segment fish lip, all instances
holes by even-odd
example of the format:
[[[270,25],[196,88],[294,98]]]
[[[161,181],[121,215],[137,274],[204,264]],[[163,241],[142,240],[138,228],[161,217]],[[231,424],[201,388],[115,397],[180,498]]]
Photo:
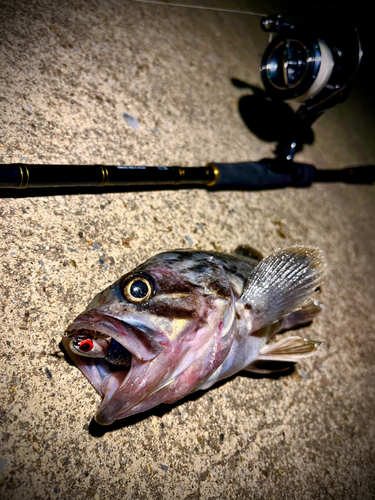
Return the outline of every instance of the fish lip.
[[[152,333],[146,331],[146,329],[142,329],[127,322],[105,314],[100,311],[92,310],[78,316],[67,328],[63,337],[72,338],[82,330],[98,332],[107,335],[116,340],[134,356],[142,361],[150,361],[156,357],[163,350],[163,346],[159,339],[153,338]]]

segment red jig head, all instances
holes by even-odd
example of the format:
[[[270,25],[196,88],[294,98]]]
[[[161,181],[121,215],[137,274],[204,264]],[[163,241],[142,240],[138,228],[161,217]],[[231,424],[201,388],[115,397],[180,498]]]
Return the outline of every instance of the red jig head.
[[[85,353],[90,351],[93,349],[94,345],[93,341],[90,339],[84,339],[78,343],[78,348],[81,352],[85,352]]]
[[[107,355],[111,339],[97,335],[97,336],[88,337],[80,335],[72,338],[69,344],[70,347],[73,352],[82,356],[88,357],[103,358]]]

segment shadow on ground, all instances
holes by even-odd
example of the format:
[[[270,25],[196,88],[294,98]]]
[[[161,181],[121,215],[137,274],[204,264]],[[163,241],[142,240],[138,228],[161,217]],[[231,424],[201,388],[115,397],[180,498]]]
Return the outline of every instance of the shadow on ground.
[[[297,142],[296,152],[302,150],[304,144],[312,144],[314,141],[314,134],[310,126],[302,122],[301,120],[291,107],[285,102],[271,99],[265,91],[255,86],[237,79],[233,78],[231,83],[236,87],[242,89],[250,89],[253,94],[243,96],[239,99],[238,108],[241,116],[248,129],[261,140],[267,142],[278,142],[275,152],[278,155],[283,144],[290,144],[293,140]]]

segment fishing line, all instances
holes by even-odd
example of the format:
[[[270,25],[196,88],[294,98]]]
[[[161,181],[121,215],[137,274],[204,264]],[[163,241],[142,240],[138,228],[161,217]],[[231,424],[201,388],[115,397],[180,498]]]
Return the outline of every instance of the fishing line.
[[[267,14],[256,13],[248,11],[235,10],[231,9],[224,9],[213,7],[209,7],[196,5],[192,5],[175,3],[166,3],[161,1],[151,0],[131,0],[131,1],[140,3],[160,5],[164,6],[181,7],[189,8],[194,9],[207,10],[221,12],[238,14],[242,14],[263,17]]]

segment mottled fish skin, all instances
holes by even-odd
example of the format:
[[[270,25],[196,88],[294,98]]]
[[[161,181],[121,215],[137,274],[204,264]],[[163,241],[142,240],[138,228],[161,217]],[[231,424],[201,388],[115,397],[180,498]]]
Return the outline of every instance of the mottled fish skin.
[[[149,409],[163,402],[172,403],[192,392],[209,387],[219,380],[246,368],[251,370],[252,363],[260,357],[272,359],[272,349],[265,345],[284,326],[293,326],[292,314],[294,309],[283,311],[283,300],[288,291],[296,296],[287,301],[287,306],[302,311],[294,322],[304,323],[303,303],[321,282],[323,258],[318,250],[307,247],[293,247],[275,255],[276,265],[288,278],[286,285],[287,292],[283,292],[283,274],[274,285],[275,294],[267,296],[268,283],[251,283],[251,275],[264,276],[262,262],[244,255],[230,255],[190,250],[179,250],[157,254],[123,277],[94,298],[83,313],[68,327],[63,343],[69,355],[104,399],[95,417],[99,424],[107,425],[118,419]],[[89,335],[95,333],[113,338],[132,354],[130,368],[115,366],[101,358],[82,357],[68,348],[72,336]],[[152,284],[152,294],[145,302],[137,303],[125,297],[124,286],[134,275]],[[260,300],[263,308],[279,307],[281,317],[266,324],[269,312],[255,309]],[[299,352],[315,351],[300,338]],[[315,309],[309,308],[310,320],[321,309],[318,304]],[[289,267],[283,270],[284,256]],[[263,356],[261,352],[266,346],[269,350]],[[263,295],[257,293],[264,284]],[[261,329],[253,330],[256,324],[261,325]],[[296,288],[296,276],[301,286]],[[306,276],[306,285],[301,279]],[[299,358],[295,353],[293,360]]]

